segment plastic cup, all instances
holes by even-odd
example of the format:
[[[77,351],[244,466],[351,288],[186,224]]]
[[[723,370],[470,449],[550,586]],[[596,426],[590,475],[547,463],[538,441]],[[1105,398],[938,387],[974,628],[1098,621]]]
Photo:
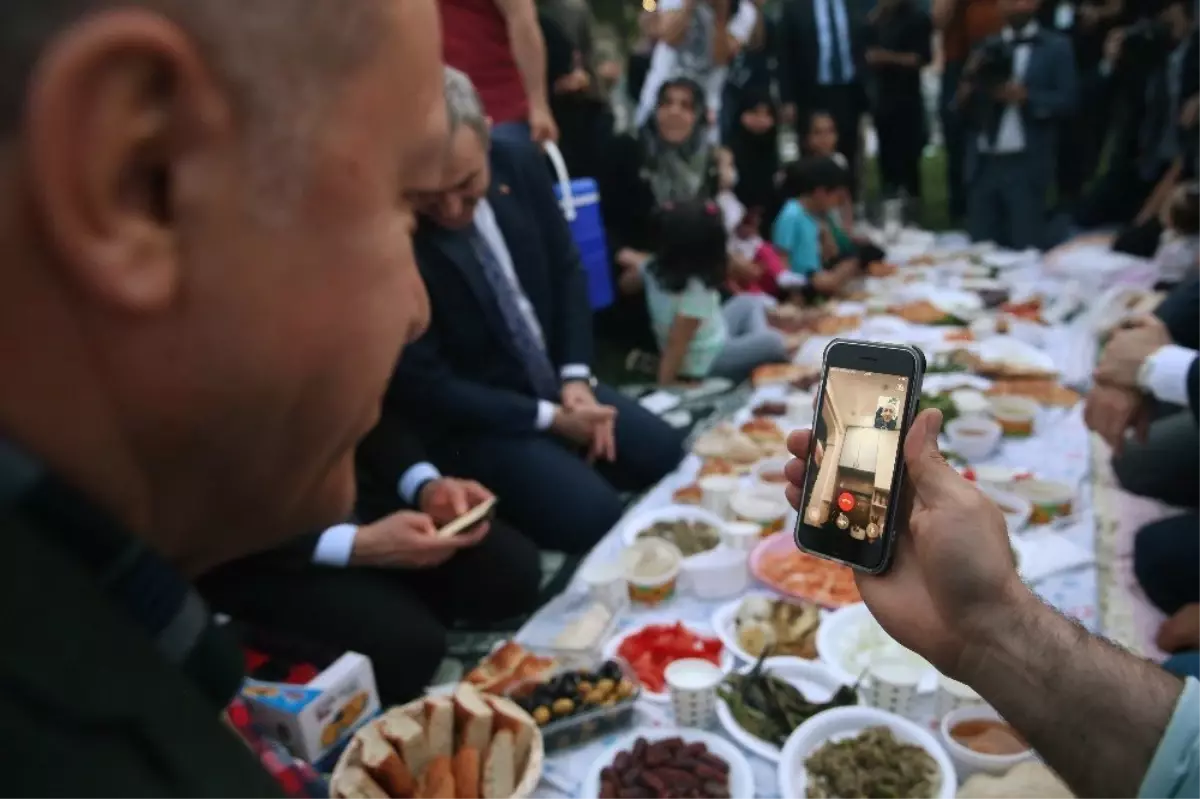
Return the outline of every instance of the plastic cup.
[[[918,692],[918,685],[923,675],[921,671],[909,663],[896,659],[881,659],[872,663],[868,671],[870,683],[866,692],[868,703],[877,708],[906,717],[911,714]]]
[[[582,571],[580,577],[592,597],[610,607],[614,607],[621,603],[625,596],[627,589],[624,568],[618,561],[602,561],[587,565]]]
[[[984,704],[982,698],[969,686],[939,674],[935,704],[935,711],[938,718],[943,718],[951,712],[962,708],[978,706]]]
[[[739,478],[731,475],[710,475],[700,479],[698,483],[702,493],[701,506],[723,519],[728,517],[730,510],[730,501],[740,484]]]
[[[690,658],[672,662],[665,670],[664,675],[674,716],[677,724],[682,727],[706,727],[710,725],[716,713],[717,688],[723,679],[723,673],[719,667],[707,660]]]
[[[762,527],[758,524],[753,522],[733,521],[727,523],[722,532],[722,540],[729,548],[747,552],[752,551],[761,539]]]

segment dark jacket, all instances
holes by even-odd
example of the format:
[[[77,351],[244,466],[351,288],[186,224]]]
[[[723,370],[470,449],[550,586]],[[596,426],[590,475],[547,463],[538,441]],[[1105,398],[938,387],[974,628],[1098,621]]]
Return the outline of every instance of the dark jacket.
[[[812,99],[819,82],[820,47],[818,25],[812,0],[795,0],[783,4],[779,24],[778,75],[781,103],[795,105],[800,109],[812,110]],[[864,64],[861,29],[862,17],[851,0],[845,0],[849,30],[848,34],[855,73],[853,84],[861,89]],[[860,94],[860,101],[865,105],[865,95]]]
[[[1063,119],[1073,113],[1077,103],[1077,83],[1074,58],[1069,39],[1054,31],[1039,28],[1033,42],[1030,57],[1022,82],[1028,93],[1028,99],[1021,109],[1025,141],[1025,154],[1031,161],[1030,173],[1044,176],[1048,183],[1055,173],[1058,130]],[[970,180],[979,162],[978,136],[981,130],[972,124],[967,141],[966,175]],[[974,104],[995,102],[980,92],[974,92],[967,103]],[[976,49],[994,46],[1001,37],[995,36],[984,41]],[[967,119],[979,118],[977,114],[968,113]]]
[[[526,433],[535,430],[537,399],[505,325],[501,310],[464,232],[442,229],[423,220],[413,242],[417,261],[431,301],[432,319],[428,332],[404,351],[385,399],[385,413],[397,410],[420,426],[427,441],[454,432]],[[549,357],[556,369],[568,364],[592,363],[592,325],[584,271],[543,160],[530,143],[491,142],[492,183],[487,198],[494,211],[522,287],[540,321]]]
[[[231,642],[208,638],[224,634],[214,628],[201,635],[202,653],[181,624],[182,635],[171,638],[167,627],[155,638],[123,603],[144,594],[143,611],[159,618],[165,609],[162,573],[139,557],[136,578],[122,589],[107,589],[80,551],[95,548],[103,536],[122,535],[100,513],[57,496],[41,513],[30,509],[48,495],[44,481],[27,482],[30,464],[0,441],[0,536],[6,551],[0,562],[0,723],[4,788],[7,794],[32,796],[279,796],[282,791],[220,716],[241,681],[240,655]],[[184,645],[198,651],[180,666],[166,655]],[[102,571],[109,576],[126,571],[123,560]],[[200,620],[209,618],[202,602],[193,599]],[[78,540],[74,547],[64,542],[72,536]]]
[[[920,66],[914,68],[891,65],[869,66],[871,84],[868,88],[873,114],[886,117],[900,110],[914,109],[923,112],[924,102],[921,90],[921,71],[931,60],[932,23],[929,14],[910,1],[900,5],[890,12],[875,12],[864,32],[864,50],[879,48],[896,53],[917,54]]]

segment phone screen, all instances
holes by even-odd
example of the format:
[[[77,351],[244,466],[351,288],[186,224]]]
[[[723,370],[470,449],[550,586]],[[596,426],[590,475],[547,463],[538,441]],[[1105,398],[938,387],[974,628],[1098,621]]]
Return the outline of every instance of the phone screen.
[[[796,530],[797,543],[806,549],[873,571],[885,568],[889,553],[894,504],[899,500],[901,444],[910,418],[908,411],[917,371],[916,358],[902,349],[901,354],[867,358],[888,371],[827,365],[814,424],[805,490]],[[908,359],[913,369],[900,375],[892,371]],[[864,349],[851,345],[841,345],[846,350]]]

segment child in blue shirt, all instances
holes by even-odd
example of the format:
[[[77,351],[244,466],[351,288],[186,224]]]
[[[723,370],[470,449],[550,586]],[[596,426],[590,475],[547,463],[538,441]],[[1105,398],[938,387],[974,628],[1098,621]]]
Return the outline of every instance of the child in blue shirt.
[[[809,286],[821,294],[835,294],[848,276],[842,274],[843,269],[822,270],[827,259],[822,244],[821,223],[838,204],[845,188],[845,170],[830,157],[810,157],[789,165],[783,183],[784,194],[788,197],[773,227],[772,241],[788,265],[792,278],[779,280],[783,288],[800,288]]]

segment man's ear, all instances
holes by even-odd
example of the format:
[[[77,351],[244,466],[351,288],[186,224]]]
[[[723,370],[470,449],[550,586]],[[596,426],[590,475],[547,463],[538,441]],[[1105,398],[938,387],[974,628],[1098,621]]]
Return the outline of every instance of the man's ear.
[[[215,122],[215,116],[198,112],[205,87],[215,89],[189,39],[169,20],[144,10],[120,10],[93,15],[64,33],[44,52],[31,81],[25,133],[29,155],[29,178],[35,203],[53,258],[76,288],[130,312],[152,312],[170,305],[179,289],[181,265],[174,222],[173,183],[179,160],[203,133],[203,118]]]

